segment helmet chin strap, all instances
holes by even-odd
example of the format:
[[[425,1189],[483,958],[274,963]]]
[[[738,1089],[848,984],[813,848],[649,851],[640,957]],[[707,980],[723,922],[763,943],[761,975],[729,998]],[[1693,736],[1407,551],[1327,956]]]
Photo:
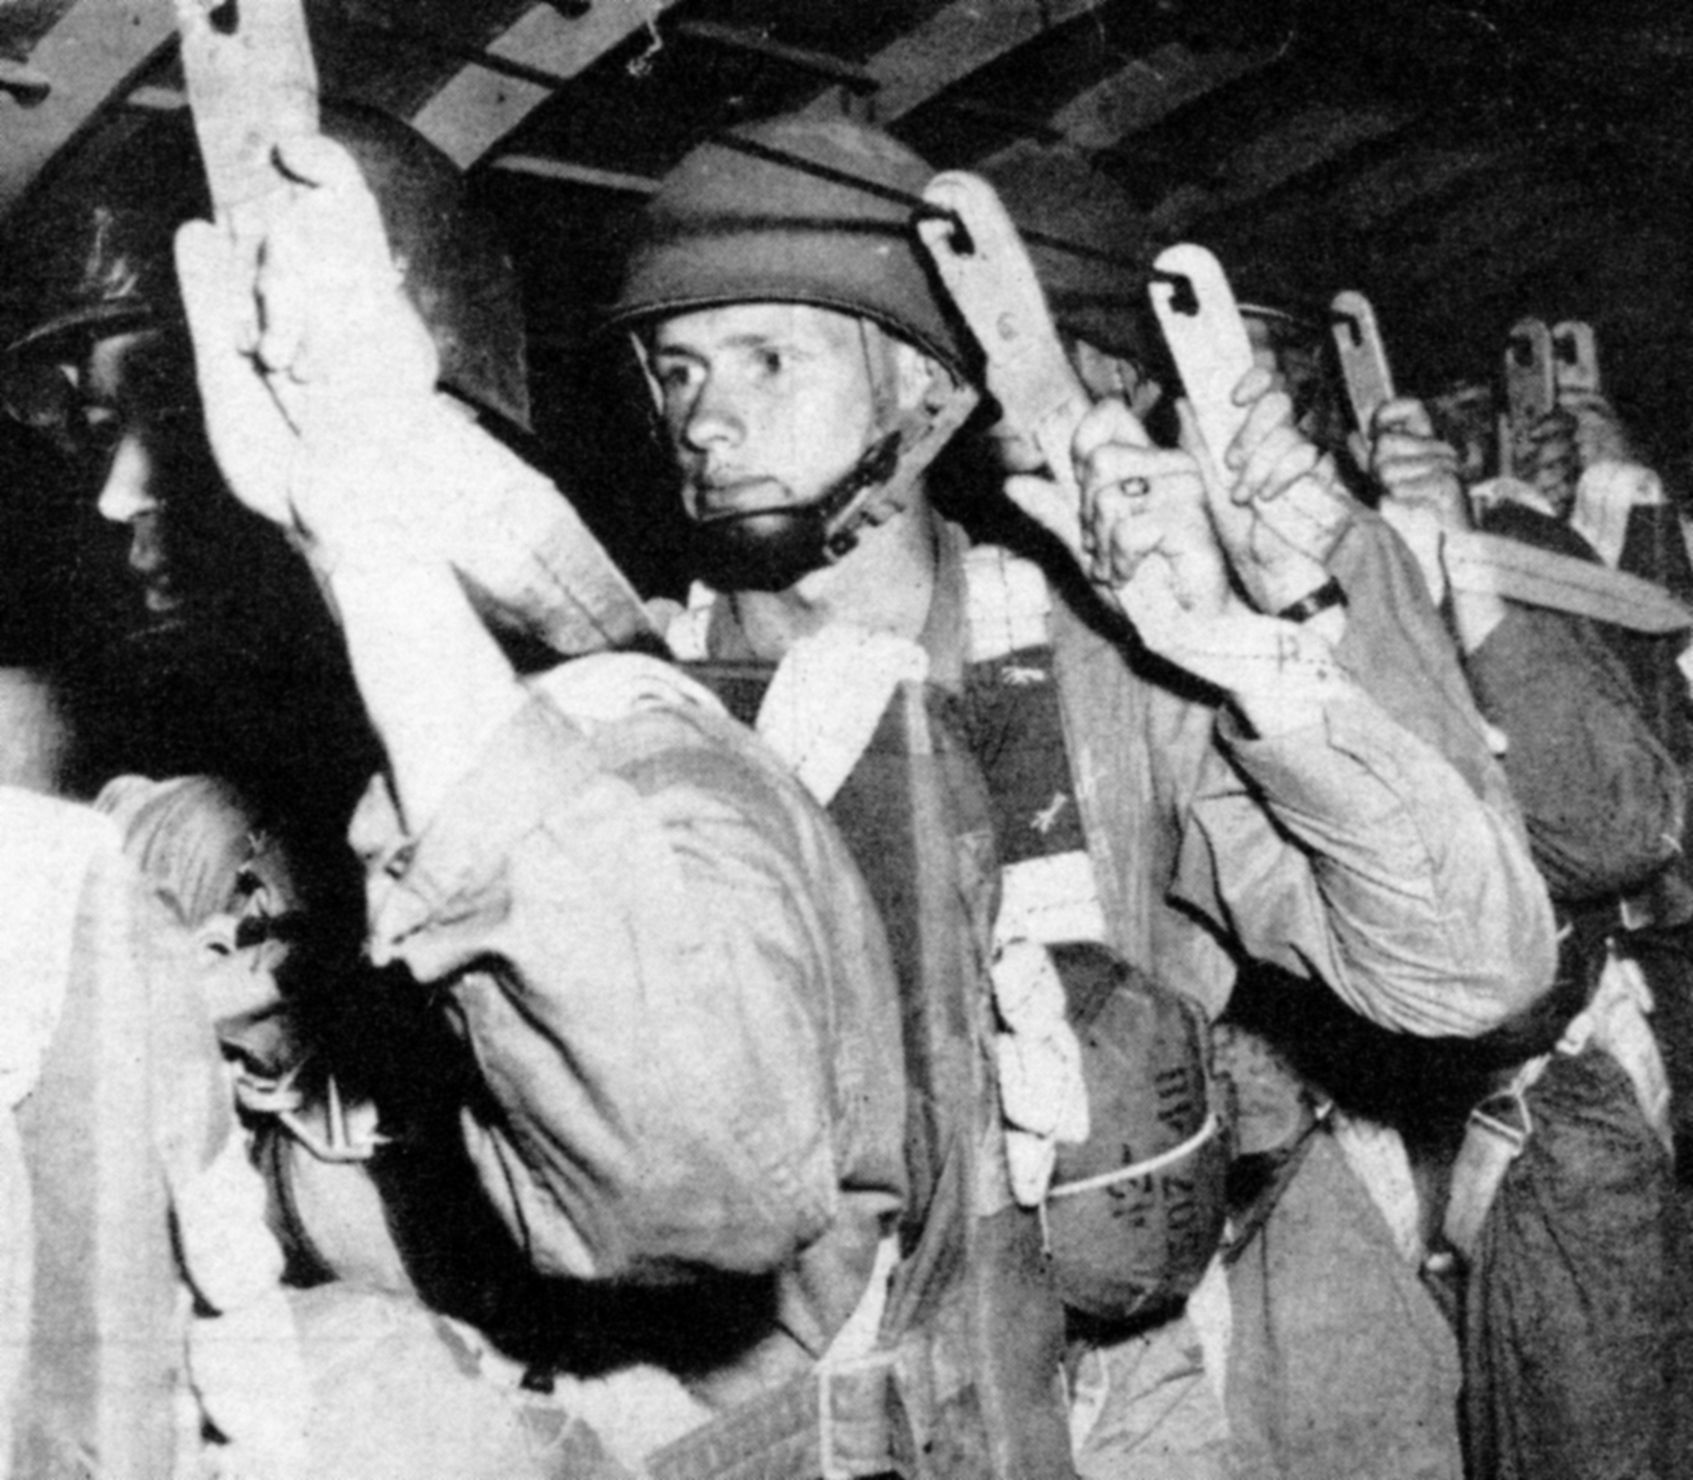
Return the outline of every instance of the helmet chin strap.
[[[827,559],[838,560],[855,548],[863,525],[885,522],[906,507],[922,475],[977,405],[977,391],[958,382],[931,361],[921,399],[914,408],[902,409],[896,370],[885,331],[871,320],[859,319],[860,336],[870,381],[877,428],[891,427],[822,498]]]
[[[974,409],[980,396],[973,388],[955,383],[944,370],[933,366],[919,405],[901,410],[897,379],[883,329],[871,321],[859,318],[860,338],[870,383],[874,424],[879,432],[853,466],[811,500],[732,512],[695,523],[695,546],[708,581],[728,588],[782,590],[803,576],[842,559],[856,547],[865,525],[884,523],[906,507],[922,475]]]
[[[774,503],[755,508],[734,510],[692,522],[692,545],[704,579],[722,589],[783,590],[804,576],[841,558],[857,544],[858,531],[871,514],[869,500],[885,490],[898,467],[899,433],[895,430],[878,439],[843,476],[810,501]]]

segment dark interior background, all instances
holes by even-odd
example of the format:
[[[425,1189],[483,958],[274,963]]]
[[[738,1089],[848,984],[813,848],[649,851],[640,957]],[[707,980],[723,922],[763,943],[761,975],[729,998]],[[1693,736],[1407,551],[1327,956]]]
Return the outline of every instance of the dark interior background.
[[[1693,7],[1684,0],[1614,0],[1582,6],[1508,0],[639,0],[307,0],[324,92],[374,103],[414,120],[458,157],[515,248],[525,282],[541,438],[587,512],[642,584],[673,581],[661,479],[613,353],[588,348],[595,306],[605,298],[630,216],[654,181],[695,142],[728,123],[796,107],[843,108],[882,123],[941,167],[971,167],[1022,141],[1072,143],[1134,194],[1156,242],[1195,239],[1219,252],[1243,297],[1304,305],[1359,287],[1375,302],[1402,388],[1419,392],[1495,373],[1507,326],[1524,313],[1594,323],[1607,387],[1668,472],[1684,473],[1693,450],[1688,262]],[[96,176],[123,138],[183,101],[163,0],[0,0],[0,211]],[[40,476],[0,445],[8,481]]]

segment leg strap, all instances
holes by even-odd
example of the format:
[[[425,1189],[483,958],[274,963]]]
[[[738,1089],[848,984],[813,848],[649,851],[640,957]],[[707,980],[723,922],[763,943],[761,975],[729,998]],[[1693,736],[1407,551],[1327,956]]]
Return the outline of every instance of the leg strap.
[[[842,1480],[887,1473],[912,1474],[913,1444],[894,1380],[895,1353],[882,1350],[840,1366],[825,1364],[735,1408],[649,1456],[644,1467],[652,1480]]]
[[[1442,1232],[1447,1243],[1467,1260],[1473,1259],[1485,1219],[1507,1171],[1523,1150],[1534,1126],[1525,1095],[1546,1070],[1550,1055],[1541,1055],[1524,1063],[1504,1088],[1488,1096],[1470,1112],[1463,1141],[1452,1174]]]

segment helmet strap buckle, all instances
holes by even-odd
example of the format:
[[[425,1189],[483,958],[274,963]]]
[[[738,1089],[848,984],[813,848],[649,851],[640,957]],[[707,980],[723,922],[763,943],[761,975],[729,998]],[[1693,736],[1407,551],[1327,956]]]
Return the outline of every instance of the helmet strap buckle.
[[[904,509],[923,474],[974,410],[980,396],[973,388],[952,382],[937,370],[936,380],[944,380],[947,387],[938,398],[932,395],[920,410],[903,416],[894,431],[878,441],[825,499],[824,547],[831,562],[841,559],[857,545],[860,530],[868,523],[882,523]]]

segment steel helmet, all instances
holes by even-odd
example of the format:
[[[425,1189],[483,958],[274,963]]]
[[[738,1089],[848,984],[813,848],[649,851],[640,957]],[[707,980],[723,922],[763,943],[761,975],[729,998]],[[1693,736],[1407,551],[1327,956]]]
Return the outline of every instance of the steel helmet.
[[[1146,220],[1119,182],[1097,170],[1075,148],[1016,147],[980,168],[1021,230],[1047,239],[1026,242],[1055,321],[1061,329],[1106,351],[1144,365],[1158,338],[1150,319],[1146,293],[1146,275],[1151,256],[1151,234]],[[1079,250],[1065,251],[1052,242],[1072,243]]]
[[[980,378],[974,344],[933,271],[915,227],[932,170],[918,156],[881,131],[840,118],[789,116],[739,128],[692,151],[668,176],[644,213],[608,323],[629,327],[699,309],[758,303],[800,303],[851,315],[922,351],[938,368],[922,406],[899,412],[832,487],[805,503],[783,502],[690,522],[692,553],[698,571],[719,585],[775,590],[855,549],[862,528],[903,507],[918,479],[976,403]]]
[[[690,310],[746,302],[808,303],[871,319],[941,362],[961,384],[970,381],[975,356],[967,332],[937,280],[915,230],[915,214],[933,169],[887,133],[845,119],[789,116],[740,127],[695,149],[669,174],[646,208],[609,321],[627,325]]]
[[[150,124],[120,149],[94,183],[50,194],[7,235],[14,287],[4,295],[5,359],[12,367],[62,350],[67,342],[183,320],[171,249],[176,226],[189,219],[210,217],[209,197],[189,116],[184,110]],[[460,174],[448,158],[410,127],[374,110],[325,104],[321,130],[350,150],[377,199],[405,291],[426,322],[440,355],[442,385],[474,405],[527,430],[529,407],[523,322],[515,268],[490,226],[470,207]]]

